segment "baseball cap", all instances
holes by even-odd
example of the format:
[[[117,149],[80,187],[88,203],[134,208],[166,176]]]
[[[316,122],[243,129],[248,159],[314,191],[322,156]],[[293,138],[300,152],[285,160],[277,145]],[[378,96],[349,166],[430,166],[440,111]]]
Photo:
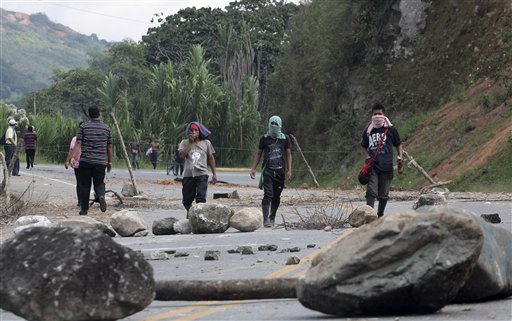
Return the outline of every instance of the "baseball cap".
[[[14,120],[16,119],[10,119],[9,121],[9,125],[15,125],[18,123]]]

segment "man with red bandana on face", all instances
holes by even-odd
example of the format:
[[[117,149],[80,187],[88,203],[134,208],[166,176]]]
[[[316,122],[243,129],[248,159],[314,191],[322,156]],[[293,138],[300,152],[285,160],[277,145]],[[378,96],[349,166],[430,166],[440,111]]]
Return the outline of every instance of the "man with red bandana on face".
[[[217,183],[215,159],[213,155],[215,152],[211,143],[207,138],[211,133],[205,126],[198,122],[192,122],[187,125],[186,134],[188,138],[181,141],[178,148],[179,153],[181,158],[185,159],[185,163],[183,175],[182,186],[183,204],[187,211],[187,216],[192,203],[195,198],[196,203],[206,203],[208,179],[208,169],[207,165],[209,164],[212,172],[212,183]]]
[[[366,191],[366,204],[374,208],[375,198],[379,200],[377,215],[380,217],[384,215],[384,211],[389,197],[388,195],[393,177],[393,145],[397,150],[397,161],[398,173],[401,174],[403,170],[402,149],[400,137],[397,130],[385,115],[385,108],[381,104],[372,105],[372,121],[362,134],[361,144],[364,156],[368,159],[373,157],[382,139],[382,145],[374,161],[371,174]]]

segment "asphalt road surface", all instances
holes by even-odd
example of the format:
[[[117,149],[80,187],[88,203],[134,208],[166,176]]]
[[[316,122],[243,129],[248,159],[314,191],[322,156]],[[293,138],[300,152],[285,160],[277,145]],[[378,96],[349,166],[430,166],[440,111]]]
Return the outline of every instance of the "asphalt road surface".
[[[231,228],[224,234],[153,236],[134,238],[115,237],[114,240],[133,249],[148,252],[159,250],[172,250],[189,253],[186,257],[172,257],[168,260],[150,260],[156,280],[217,280],[222,279],[296,277],[302,275],[308,267],[311,259],[319,251],[349,229],[336,229],[331,231],[315,230],[286,230],[279,226],[273,229],[263,228],[251,233],[241,233]],[[185,320],[383,320],[387,321],[466,320],[512,320],[512,298],[501,300],[468,304],[451,304],[432,315],[403,315],[349,319],[332,317],[307,309],[293,299],[271,300],[186,302],[182,301],[169,302],[155,301],[143,311],[123,319],[132,321]],[[31,171],[21,170],[21,176],[11,178],[12,189],[20,191],[29,183],[33,184],[34,193],[46,193],[50,201],[74,198],[74,176],[70,170],[65,170],[62,166],[38,165]],[[152,181],[170,179],[163,171],[141,170],[136,172],[140,188],[148,192],[151,197],[157,198],[161,195],[170,195],[177,200],[177,205],[170,208],[147,208],[139,210],[139,214],[150,227],[155,219],[172,216],[178,218],[185,218],[185,212],[179,205],[181,193],[179,184],[171,185],[153,184]],[[254,199],[253,205],[258,207],[262,192],[256,188],[257,180],[250,180],[248,172],[233,172],[218,172],[218,179],[241,186],[209,185],[209,199],[215,192],[229,192],[236,188],[244,199]],[[512,230],[512,201],[477,201],[449,200],[451,206],[469,210],[478,213],[499,213],[504,227]],[[355,206],[363,204],[362,200],[342,191],[321,191],[286,189],[282,195],[289,200],[280,209],[284,218],[292,219],[297,210],[307,210],[307,205],[301,204],[298,209],[291,204],[294,197],[309,198],[328,196],[332,198],[351,198]],[[123,181],[127,181],[128,175],[126,170],[114,169],[107,177],[107,187],[119,191]],[[387,212],[411,209],[413,201],[390,200]],[[228,254],[228,250],[242,245],[252,246],[255,255]],[[205,250],[219,250],[221,254],[218,261],[204,261]],[[8,312],[0,310],[0,321],[24,320]],[[278,252],[257,251],[258,245],[273,244],[278,245]],[[297,255],[302,261],[296,265],[284,265],[290,255]],[[300,247],[300,252],[290,253],[285,250],[294,247]],[[282,223],[282,218],[278,217],[277,223]]]

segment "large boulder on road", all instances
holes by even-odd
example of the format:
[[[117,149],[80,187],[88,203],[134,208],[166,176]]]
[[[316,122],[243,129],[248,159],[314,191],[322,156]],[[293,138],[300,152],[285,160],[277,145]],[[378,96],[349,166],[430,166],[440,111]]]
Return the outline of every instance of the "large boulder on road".
[[[192,228],[192,232],[196,234],[219,233],[225,232],[229,227],[229,221],[234,211],[226,205],[214,203],[199,203],[193,205],[189,210],[189,221]]]
[[[468,279],[476,263],[483,244],[482,229],[469,218],[448,213],[434,214],[419,214],[412,212],[391,214],[369,224],[363,226],[337,241],[316,259],[304,278],[300,279],[297,288],[297,294],[300,301],[306,307],[326,313],[345,317],[356,315],[380,315],[434,312],[452,301]]]
[[[483,232],[483,247],[475,267],[468,280],[460,291],[455,299],[456,302],[467,302],[493,298],[500,298],[507,297],[512,295],[512,232],[501,226],[487,222],[475,213],[456,209],[450,209],[449,211],[471,218],[474,222],[480,226]],[[425,210],[426,213],[439,213],[447,210],[446,208],[430,208]]]
[[[116,233],[109,226],[104,223],[94,219],[89,216],[73,216],[60,221],[53,224],[54,227],[77,227],[96,228],[108,235],[115,238]]]
[[[246,207],[248,208],[243,208],[235,212],[231,217],[229,221],[229,225],[234,228],[242,232],[252,232],[262,227],[263,221],[263,216],[262,211],[258,208],[250,207]]]
[[[152,268],[141,255],[117,243],[96,228],[55,228],[35,227],[26,229],[16,236],[6,241],[0,249],[0,308],[14,313],[30,321],[53,321],[118,320],[142,310],[152,302],[155,292],[155,285]]]
[[[348,220],[349,224],[353,227],[359,227],[365,224],[367,224],[374,221],[378,219],[378,217],[377,213],[374,208],[368,205],[361,205],[357,207],[356,207],[349,216]]]
[[[145,223],[138,215],[137,211],[123,210],[112,215],[110,219],[110,223],[112,227],[119,235],[124,237],[139,236],[146,236],[149,232]]]
[[[16,234],[20,233],[23,230],[30,227],[42,226],[43,227],[49,227],[51,226],[51,222],[46,216],[38,215],[26,215],[19,217],[15,222],[16,228],[15,226],[14,233]]]
[[[166,217],[168,218],[158,219],[153,222],[152,229],[152,233],[155,235],[170,235],[177,234],[177,233],[174,229],[174,225],[178,220],[177,218],[171,217]]]

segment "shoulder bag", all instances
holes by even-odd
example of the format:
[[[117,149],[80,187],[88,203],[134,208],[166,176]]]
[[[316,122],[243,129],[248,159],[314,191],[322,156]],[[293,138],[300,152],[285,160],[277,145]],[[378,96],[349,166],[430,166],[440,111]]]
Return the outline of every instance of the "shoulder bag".
[[[371,174],[374,162],[382,145],[388,130],[388,128],[386,128],[386,129],[373,156],[373,157],[366,159],[358,175],[358,179],[361,184],[364,185],[368,184]]]

